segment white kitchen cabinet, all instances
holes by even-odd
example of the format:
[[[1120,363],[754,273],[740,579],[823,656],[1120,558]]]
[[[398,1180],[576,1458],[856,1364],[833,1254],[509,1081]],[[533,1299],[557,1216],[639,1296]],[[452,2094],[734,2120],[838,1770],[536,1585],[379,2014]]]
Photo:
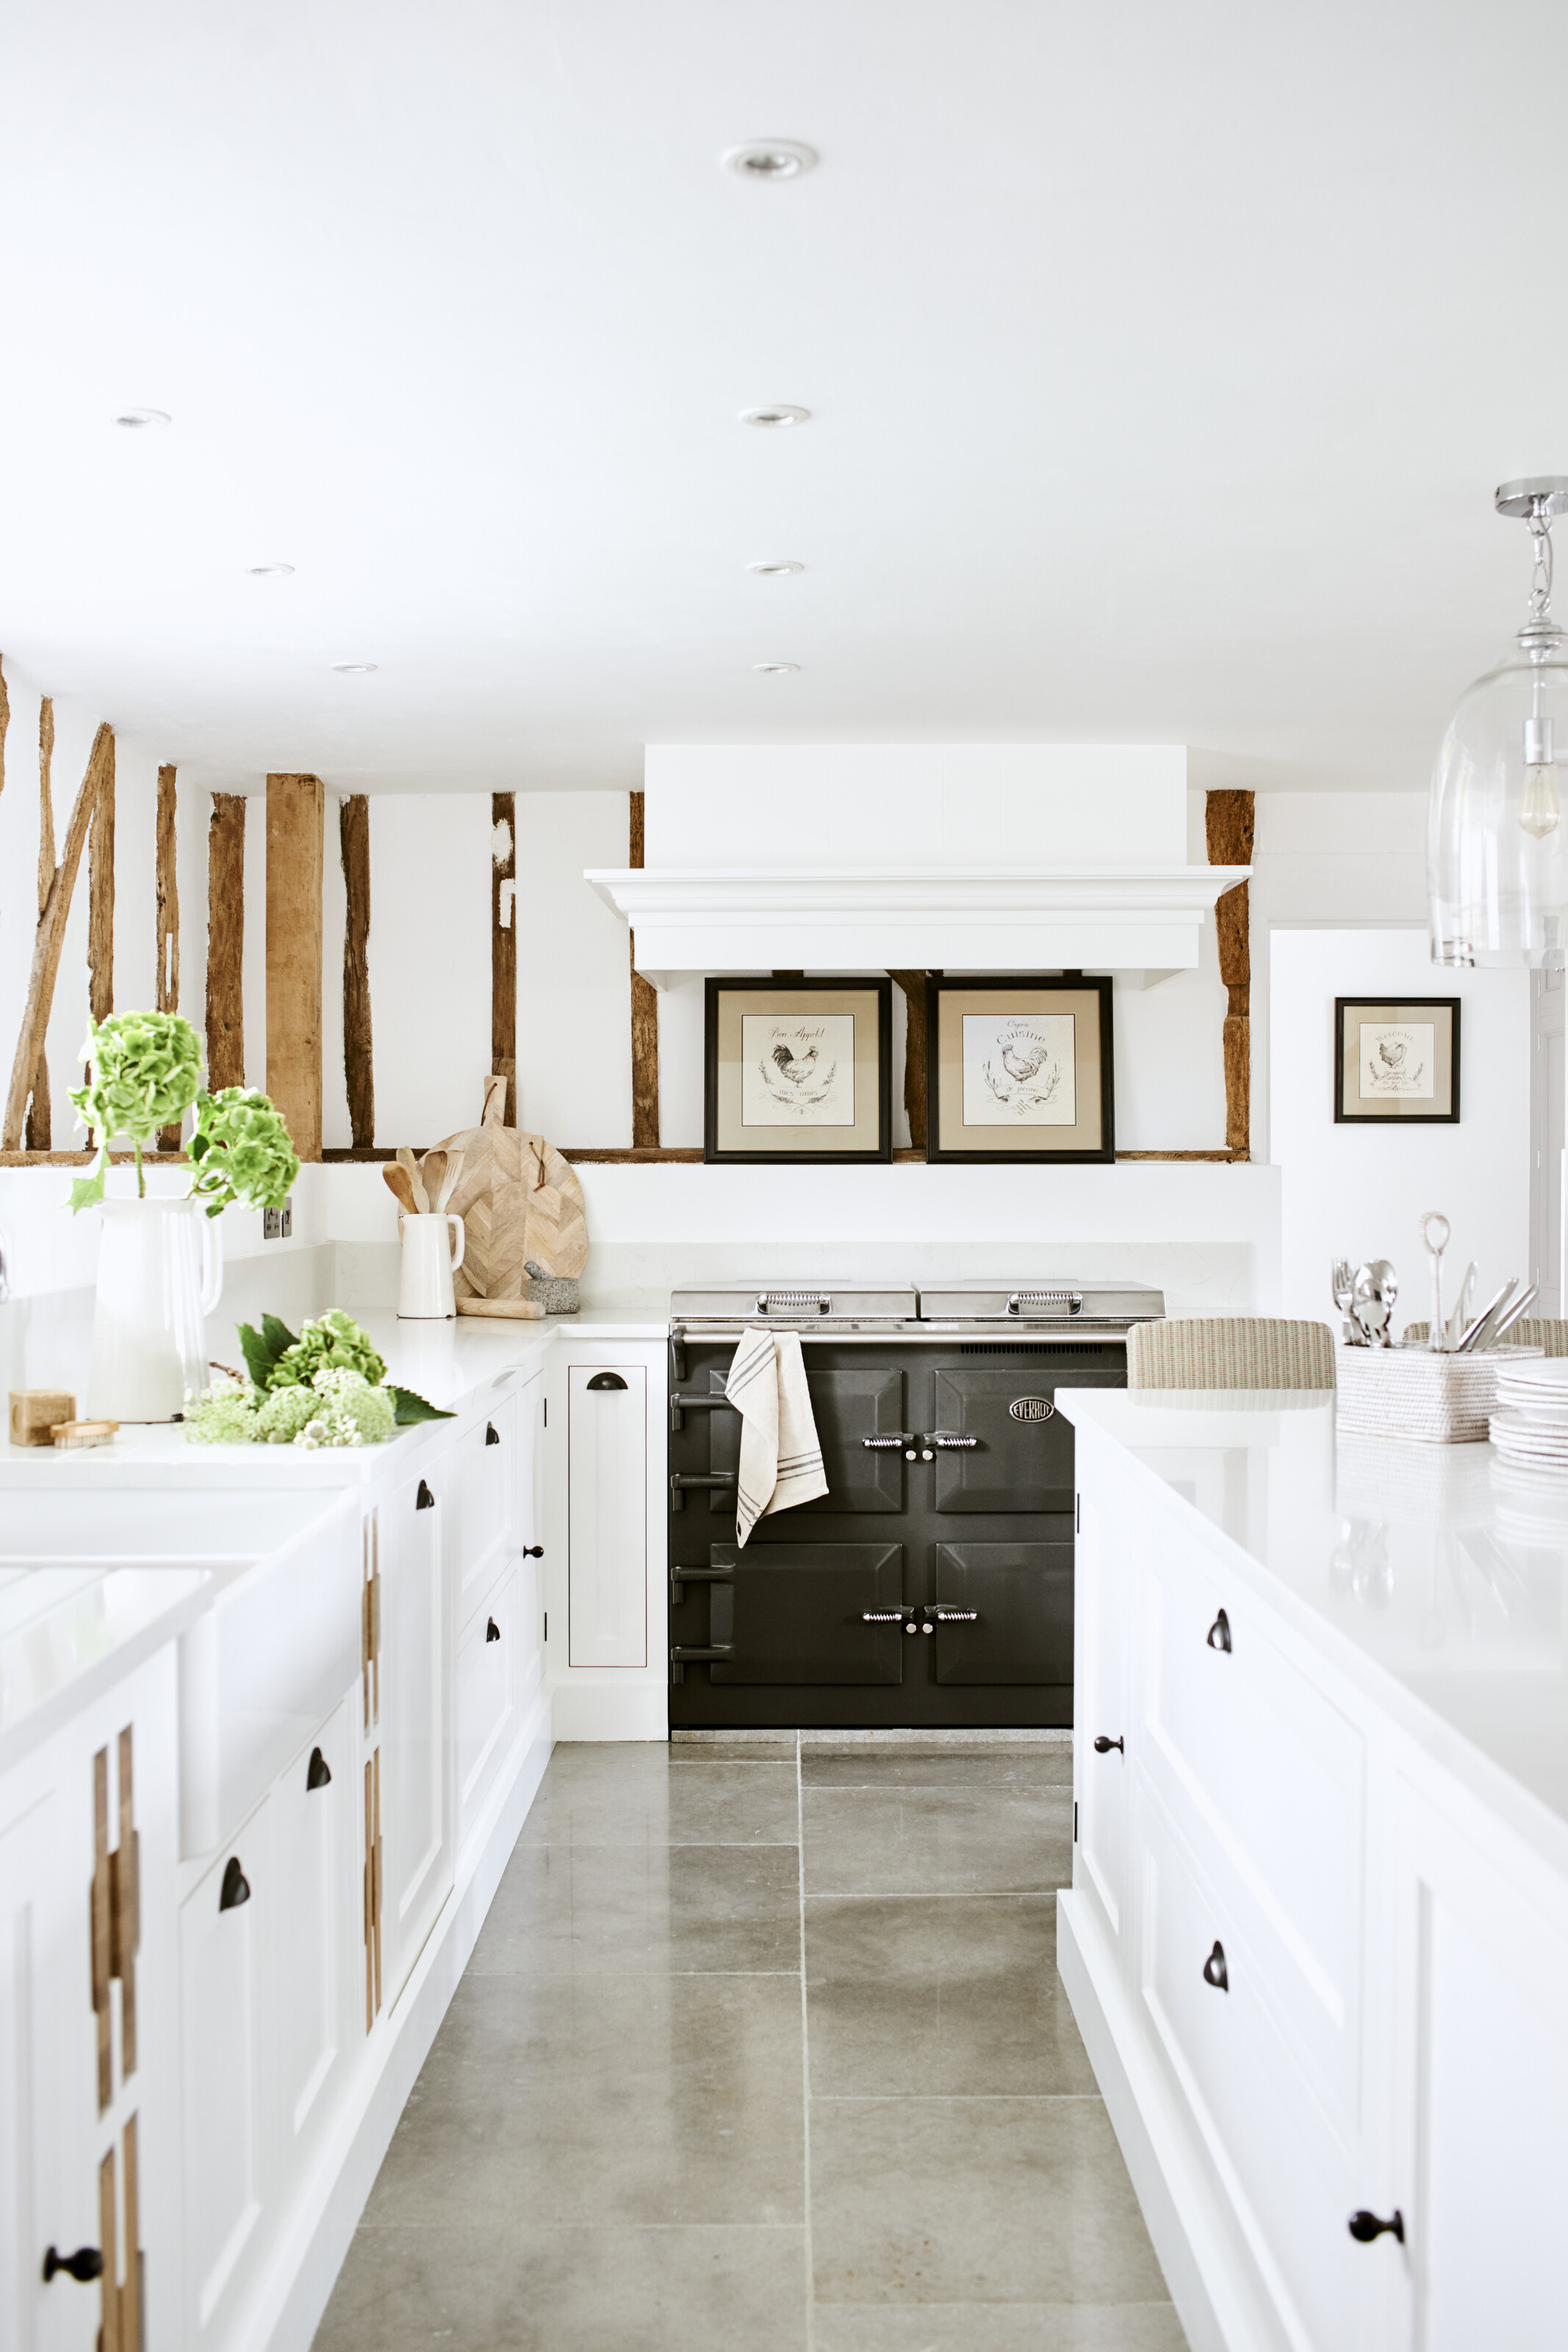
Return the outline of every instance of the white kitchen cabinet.
[[[518,1563],[507,1566],[483,1598],[459,1639],[456,1660],[457,1832],[460,1847],[474,1825],[518,1728],[520,1622]]]
[[[511,1394],[499,1394],[463,1419],[446,1441],[444,1475],[451,1507],[443,1513],[455,1570],[457,1624],[464,1625],[495,1575],[510,1545],[517,1446],[517,1402]]]
[[[1490,1831],[1486,1848],[1405,1779],[1396,1790],[1394,1869],[1397,1899],[1396,2005],[1398,2036],[1398,2147],[1385,2214],[1398,2209],[1406,2230],[1403,2250],[1389,2235],[1359,2251],[1380,2275],[1397,2323],[1386,2339],[1414,2352],[1470,2352],[1490,2345],[1518,2352],[1553,2352],[1568,2336],[1561,2237],[1568,2188],[1568,1909],[1526,1891],[1533,1874],[1510,1837]]]
[[[269,1809],[265,1801],[238,1829],[181,1906],[179,1928],[184,2207],[185,2334],[189,2350],[223,2342],[263,2251],[261,2226],[267,2187],[267,2091],[263,2077],[263,1994],[268,1924],[276,1895]]]
[[[178,2236],[177,2010],[171,1917],[177,1818],[174,1649],[172,1643],[90,1703],[78,1717],[0,1780],[0,2345],[14,2352],[93,2352],[113,2299],[141,2296],[141,2259],[150,2254],[155,2288],[147,2298],[148,2315],[172,2341],[179,2325],[171,2296]],[[44,2281],[47,2248],[69,2258],[82,2249],[112,2254],[100,2278],[81,2281],[63,2271]],[[103,1828],[102,1938],[95,1969],[91,1906],[99,1799]],[[140,2202],[126,2207],[124,2158],[128,2140],[138,2147]],[[105,2234],[100,2194],[107,2186],[114,2243]],[[95,2012],[95,1977],[103,2000]]]
[[[432,1451],[423,1468],[389,1490],[379,1504],[382,1891],[382,2011],[393,2005],[453,1885],[454,1822],[450,1777],[448,1685],[450,1604],[443,1567],[443,1510],[447,1459]]]
[[[1118,1948],[1125,1913],[1129,1852],[1130,1781],[1126,1748],[1130,1702],[1129,1646],[1134,1621],[1132,1590],[1137,1574],[1132,1527],[1120,1523],[1109,1543],[1099,1497],[1089,1493],[1079,1497],[1078,1590],[1075,1621],[1075,1716],[1079,1733],[1075,1748],[1076,1857],[1079,1880],[1099,1913],[1106,1933]]]
[[[647,1370],[642,1364],[574,1364],[568,1369],[569,1661],[572,1667],[643,1667],[648,1660],[648,1578]]]
[[[279,1776],[267,1800],[269,1881],[265,1913],[267,1956],[261,2032],[269,2168],[281,2182],[298,2176],[331,2120],[363,2040],[361,1865],[356,1726],[359,1694],[353,1691]]]
[[[539,1483],[539,1462],[544,1386],[542,1376],[537,1371],[518,1385],[514,1401],[511,1548],[538,1559],[542,1543]]]

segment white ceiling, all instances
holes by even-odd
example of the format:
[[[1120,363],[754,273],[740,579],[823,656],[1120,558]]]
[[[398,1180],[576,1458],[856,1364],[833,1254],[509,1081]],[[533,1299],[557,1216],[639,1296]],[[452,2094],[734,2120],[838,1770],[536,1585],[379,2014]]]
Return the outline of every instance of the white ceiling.
[[[1554,109],[1568,69],[1568,11],[1558,1],[1271,0],[63,0],[8,11],[0,106],[0,644],[13,670],[110,717],[201,783],[247,786],[269,768],[313,768],[343,789],[634,784],[644,740],[1189,741],[1212,782],[1421,789],[1448,708],[1513,624],[1528,587],[1525,534],[1490,511],[1497,479],[1568,466],[1568,315],[1560,283],[1565,170]],[[784,185],[747,184],[718,167],[721,150],[758,132],[811,142],[821,168]],[[739,426],[737,411],[770,400],[807,404],[810,425],[771,436]],[[780,553],[807,563],[799,578],[754,580],[745,563]],[[129,404],[169,410],[165,432],[117,429]]]

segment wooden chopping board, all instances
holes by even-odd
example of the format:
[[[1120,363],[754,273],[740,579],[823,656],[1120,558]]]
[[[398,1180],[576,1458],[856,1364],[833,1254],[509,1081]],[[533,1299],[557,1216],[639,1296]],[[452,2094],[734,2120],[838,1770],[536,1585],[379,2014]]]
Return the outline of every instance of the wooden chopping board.
[[[464,1151],[462,1174],[446,1207],[463,1218],[465,1234],[465,1262],[453,1275],[460,1309],[470,1299],[520,1302],[529,1279],[524,1268],[529,1258],[556,1276],[579,1276],[587,1262],[588,1242],[585,1205],[576,1172],[548,1139],[504,1125],[506,1081],[489,1079],[481,1126],[447,1138],[438,1149]]]

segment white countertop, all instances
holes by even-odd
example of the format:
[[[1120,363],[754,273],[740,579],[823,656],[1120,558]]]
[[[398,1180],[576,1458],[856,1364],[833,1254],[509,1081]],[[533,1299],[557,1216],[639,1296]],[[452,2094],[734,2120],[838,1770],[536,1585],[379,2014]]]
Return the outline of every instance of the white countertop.
[[[461,1411],[497,1381],[538,1367],[555,1342],[663,1339],[668,1333],[668,1293],[639,1291],[620,1294],[574,1315],[531,1320],[467,1317],[438,1321],[404,1321],[385,1311],[358,1311],[351,1299],[343,1302],[387,1361],[390,1379],[448,1412]],[[377,1474],[385,1458],[384,1448],[321,1449],[193,1444],[177,1423],[123,1427],[114,1441],[100,1447],[58,1454],[53,1448],[0,1445],[0,1494],[9,1487],[64,1489],[82,1486],[253,1487],[257,1485],[329,1488],[362,1483]],[[399,1437],[432,1427],[422,1423]]]
[[[1568,1564],[1568,1480],[1528,1475],[1503,1462],[1489,1444],[1439,1445],[1336,1432],[1333,1398],[1298,1393],[1058,1391],[1057,1407],[1081,1430],[1098,1428],[1128,1451],[1141,1475],[1178,1496],[1214,1533],[1213,1550],[1235,1563],[1258,1592],[1385,1704],[1391,1715],[1568,1872],[1568,1663],[1563,1592]]]

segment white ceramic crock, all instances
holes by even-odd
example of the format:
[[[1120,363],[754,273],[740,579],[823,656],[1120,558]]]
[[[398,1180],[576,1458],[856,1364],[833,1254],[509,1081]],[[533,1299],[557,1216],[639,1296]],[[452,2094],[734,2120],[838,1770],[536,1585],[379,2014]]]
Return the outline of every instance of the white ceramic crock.
[[[207,1219],[196,1202],[148,1198],[102,1202],[102,1225],[86,1409],[89,1417],[142,1423],[170,1421],[183,1412],[188,1399],[204,1391],[209,1382],[204,1317],[216,1307],[222,1290],[223,1261],[219,1221]]]
[[[462,1264],[465,1246],[465,1230],[461,1217],[451,1213],[400,1213],[402,1254],[398,1314],[400,1318],[432,1319],[455,1318],[456,1309],[452,1274]]]

